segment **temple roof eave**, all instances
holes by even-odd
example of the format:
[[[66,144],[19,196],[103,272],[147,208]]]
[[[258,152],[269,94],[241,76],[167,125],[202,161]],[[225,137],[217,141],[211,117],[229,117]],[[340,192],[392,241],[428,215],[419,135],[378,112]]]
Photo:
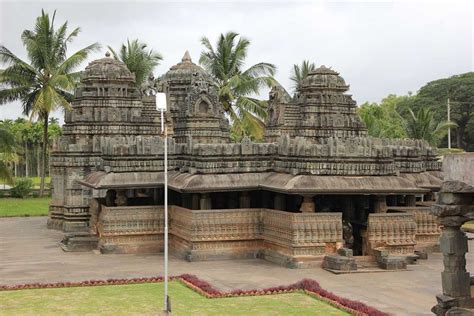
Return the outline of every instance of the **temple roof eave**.
[[[176,171],[169,171],[169,187],[173,190],[184,193],[196,193],[221,192],[264,189],[270,191],[291,194],[412,194],[429,192],[429,188],[416,186],[416,184],[404,178],[395,176],[363,176],[359,177],[337,176],[295,175],[272,172],[256,173],[212,174],[197,174],[183,173]],[[76,181],[89,188],[98,189],[138,188],[151,187],[161,187],[164,183],[163,172],[148,172],[108,173],[100,171],[89,174],[84,180]]]

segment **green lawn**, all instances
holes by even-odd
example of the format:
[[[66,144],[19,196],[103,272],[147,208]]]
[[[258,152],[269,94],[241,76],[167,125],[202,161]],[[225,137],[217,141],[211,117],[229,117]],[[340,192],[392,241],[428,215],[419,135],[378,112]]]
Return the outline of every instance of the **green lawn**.
[[[25,216],[43,216],[48,215],[48,207],[52,197],[48,197],[36,198],[30,197],[25,199],[17,198],[0,198],[0,217]]]
[[[163,304],[163,283],[148,283],[144,284],[86,287],[8,291],[0,292],[0,309],[2,315],[143,315],[160,315]],[[170,285],[170,292],[172,315],[330,315],[350,315],[324,302],[323,302],[302,293],[280,294],[268,296],[241,297],[208,299],[193,291],[177,281],[172,281]]]

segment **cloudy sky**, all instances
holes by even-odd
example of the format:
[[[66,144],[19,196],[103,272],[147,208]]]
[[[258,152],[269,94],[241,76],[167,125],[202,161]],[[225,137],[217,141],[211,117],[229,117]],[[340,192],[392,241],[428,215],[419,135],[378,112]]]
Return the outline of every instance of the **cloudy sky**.
[[[390,93],[405,94],[409,91],[415,92],[428,81],[461,73],[473,71],[474,59],[473,8],[471,1],[423,2],[407,1],[295,2],[287,1],[271,2],[177,1],[172,2],[130,1],[64,1],[60,2],[40,1],[0,1],[0,43],[21,57],[27,58],[19,36],[24,29],[31,29],[42,8],[49,12],[57,11],[57,25],[67,20],[71,29],[80,26],[83,31],[69,48],[70,52],[95,42],[102,44],[102,51],[91,56],[90,60],[104,56],[106,45],[117,47],[127,39],[139,38],[164,56],[164,60],[154,73],[159,76],[180,60],[186,49],[190,51],[193,60],[197,62],[201,50],[200,37],[207,36],[214,42],[219,34],[231,30],[236,31],[251,40],[248,59],[248,64],[264,61],[274,63],[278,68],[277,78],[285,87],[290,88],[291,84],[288,78],[293,64],[306,59],[329,66],[338,71],[351,86],[350,90],[358,104],[368,101],[377,102]],[[18,117],[21,113],[19,102],[0,107],[0,119]],[[265,91],[260,97],[268,97]]]

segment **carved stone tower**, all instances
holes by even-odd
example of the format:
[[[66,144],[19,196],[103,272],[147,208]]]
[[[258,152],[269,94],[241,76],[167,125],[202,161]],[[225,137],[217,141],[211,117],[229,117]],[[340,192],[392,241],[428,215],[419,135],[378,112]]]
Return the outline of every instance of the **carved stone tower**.
[[[296,100],[290,101],[282,89],[276,87],[270,92],[269,109],[267,123],[266,140],[276,142],[280,135],[286,134],[292,137],[300,136],[313,143],[325,143],[326,139],[333,137],[340,138],[363,137],[367,136],[367,129],[357,113],[356,103],[351,96],[345,93],[349,88],[342,77],[335,71],[322,65],[313,71],[304,79],[296,96]]]
[[[87,230],[87,222],[89,218],[89,208],[90,192],[76,182],[101,166],[104,156],[101,152],[101,148],[108,138],[116,137],[153,136],[159,134],[158,112],[149,110],[147,106],[143,105],[140,92],[135,85],[135,77],[127,68],[125,64],[110,57],[108,52],[105,57],[91,62],[82,74],[80,86],[76,89],[71,111],[66,112],[63,134],[54,145],[51,161],[51,170],[53,181],[53,191],[48,226],[62,229],[66,231],[74,231]]]
[[[227,120],[225,119],[223,109],[219,102],[217,92],[208,74],[200,67],[192,62],[188,51],[187,50],[181,62],[171,68],[163,77],[161,81],[162,90],[167,93],[168,107],[173,122],[174,132],[174,137],[177,143],[186,143],[189,135],[195,143],[226,143],[230,141],[229,132],[229,125]]]
[[[311,72],[303,81],[301,85],[299,101],[301,113],[300,127],[298,130],[298,135],[317,142],[322,138],[336,137],[342,138],[367,136],[367,130],[357,113],[356,103],[350,95],[345,94],[349,87],[344,80],[337,72],[322,65],[321,67]]]

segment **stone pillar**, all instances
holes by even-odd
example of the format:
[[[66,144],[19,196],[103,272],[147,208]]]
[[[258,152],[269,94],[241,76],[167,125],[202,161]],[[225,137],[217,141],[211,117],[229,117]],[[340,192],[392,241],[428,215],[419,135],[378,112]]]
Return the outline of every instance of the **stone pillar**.
[[[209,193],[202,193],[200,197],[200,209],[203,210],[208,210],[212,209],[212,201]]]
[[[195,193],[193,194],[192,195],[192,204],[191,206],[193,210],[197,210],[200,209],[200,195],[199,193]]]
[[[274,199],[274,209],[281,210],[286,210],[286,197],[285,195],[280,193],[276,193]]]
[[[108,190],[106,193],[105,202],[106,206],[114,206],[114,199],[115,191],[111,190]]]
[[[244,191],[240,193],[239,200],[239,207],[242,208],[250,208],[251,206],[251,202],[250,195],[248,191]]]
[[[127,197],[125,193],[125,190],[118,190],[115,192],[117,192],[115,200],[115,204],[118,206],[126,206],[128,205],[128,201]]]
[[[466,263],[465,254],[468,250],[467,236],[460,230],[460,226],[445,226],[440,239],[440,248],[443,254],[444,260],[444,270],[442,273],[442,278],[443,294],[452,297],[466,299],[470,297],[470,276],[466,269]]]
[[[316,210],[316,208],[313,196],[311,195],[304,195],[303,197],[303,201],[302,203],[299,211],[303,213],[314,213]]]
[[[414,195],[406,195],[405,198],[405,206],[416,206],[416,196]]]
[[[384,195],[378,195],[373,197],[373,209],[374,213],[386,213],[387,211],[386,196]]]
[[[466,269],[466,262],[465,255],[468,250],[467,238],[464,232],[460,228],[464,222],[474,219],[474,153],[465,153],[461,154],[452,154],[444,157],[443,165],[444,181],[439,192],[438,199],[431,209],[432,214],[438,216],[439,222],[444,228],[440,240],[440,248],[443,254],[444,271],[441,274],[443,293],[436,296],[438,304],[432,308],[432,312],[438,315],[442,315],[451,314],[451,309],[458,308],[474,308],[474,300],[471,296],[470,281],[470,276]]]

